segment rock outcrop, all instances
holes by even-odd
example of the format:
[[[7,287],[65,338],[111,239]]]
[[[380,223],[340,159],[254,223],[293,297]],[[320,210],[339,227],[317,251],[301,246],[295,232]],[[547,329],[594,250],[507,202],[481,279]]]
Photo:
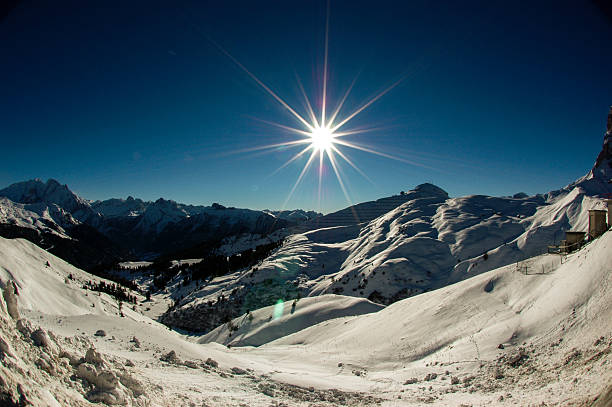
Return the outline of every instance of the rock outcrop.
[[[607,123],[606,132],[604,136],[604,140],[602,149],[596,160],[593,170],[595,171],[598,170],[602,171],[606,175],[612,176],[612,105],[610,111],[607,118]]]

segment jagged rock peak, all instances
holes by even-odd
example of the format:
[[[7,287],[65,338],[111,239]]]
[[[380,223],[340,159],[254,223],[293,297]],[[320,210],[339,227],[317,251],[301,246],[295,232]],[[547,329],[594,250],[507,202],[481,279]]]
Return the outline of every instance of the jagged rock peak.
[[[155,205],[174,206],[178,206],[179,204],[175,201],[170,199],[166,199],[161,197],[154,202]]]
[[[601,169],[607,172],[612,172],[612,107],[611,105],[607,120],[606,132],[604,138],[602,149],[596,160],[593,170],[602,168]]]
[[[414,190],[415,191],[423,193],[426,193],[430,195],[442,196],[446,198],[448,198],[448,193],[439,187],[433,184],[429,183],[424,183],[415,187]]]
[[[47,187],[52,187],[50,186],[57,187],[61,187],[62,185],[60,182],[52,178],[49,178],[47,182]],[[65,184],[62,186],[66,189],[68,189],[67,185]]]

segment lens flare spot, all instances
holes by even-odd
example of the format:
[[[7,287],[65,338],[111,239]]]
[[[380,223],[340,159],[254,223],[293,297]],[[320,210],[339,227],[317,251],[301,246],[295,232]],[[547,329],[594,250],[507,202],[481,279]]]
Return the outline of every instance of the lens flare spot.
[[[280,319],[283,315],[284,309],[284,303],[282,299],[279,299],[275,305],[274,307],[273,314],[273,319],[276,320]]]

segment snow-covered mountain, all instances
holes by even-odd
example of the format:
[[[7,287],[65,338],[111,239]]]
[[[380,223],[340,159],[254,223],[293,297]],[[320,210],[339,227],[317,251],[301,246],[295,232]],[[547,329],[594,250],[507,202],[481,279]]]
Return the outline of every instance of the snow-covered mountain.
[[[116,261],[121,255],[121,249],[95,228],[102,226],[102,217],[91,210],[89,203],[70,191],[65,185],[60,185],[56,180],[50,180],[45,184],[40,179],[14,184],[0,191],[0,236],[11,238],[22,237],[80,267],[92,267]]]
[[[282,212],[229,208],[216,203],[210,206],[199,206],[183,204],[161,198],[154,202],[145,201],[132,197],[91,202],[79,197],[66,186],[52,179],[46,182],[36,179],[14,184],[0,191],[0,234],[6,237],[24,237],[40,244],[44,234],[51,233],[55,236],[72,240],[71,245],[86,244],[75,231],[87,229],[89,235],[98,233],[94,240],[108,239],[106,253],[114,252],[117,260],[127,255],[133,256],[144,253],[155,253],[160,254],[187,250],[198,245],[201,256],[218,245],[223,238],[244,235],[251,239],[261,239],[273,231],[311,219],[318,214],[301,210]],[[103,262],[92,253],[92,264],[78,263],[83,267]],[[42,247],[55,246],[48,243]],[[76,261],[74,256],[68,260]]]
[[[72,192],[66,185],[62,185],[57,181],[53,179],[49,179],[46,183],[39,179],[26,181],[13,184],[6,188],[0,190],[0,195],[7,198],[16,203],[29,204],[45,204],[51,207],[54,206],[68,213],[74,218],[81,222],[93,224],[97,222],[97,218],[96,214],[92,209],[88,201],[81,198]]]
[[[212,282],[186,296],[161,318],[169,325],[195,331],[207,331],[218,322],[219,313],[231,318],[252,309],[272,305],[279,299],[336,294],[367,298],[378,303],[387,304],[448,285],[508,264],[513,264],[546,252],[549,245],[559,244],[566,231],[587,231],[590,209],[606,209],[605,199],[612,190],[612,109],[602,150],[589,174],[565,187],[542,195],[509,197],[473,196],[450,198],[446,192],[432,184],[423,184],[401,195],[359,204],[304,223],[292,229],[293,234],[286,237],[283,246],[257,266]]]
[[[342,226],[353,226],[366,223],[392,210],[409,201],[427,196],[436,200],[448,198],[448,194],[440,188],[432,184],[426,183],[416,187],[414,191],[410,192],[383,198],[373,201],[356,204],[349,207],[327,215],[315,218],[308,222],[305,222],[294,229],[295,232]]]
[[[114,198],[102,201],[95,201],[90,204],[93,210],[107,218],[120,217],[136,217],[141,215],[147,207],[149,203],[130,196],[126,199],[120,199]]]

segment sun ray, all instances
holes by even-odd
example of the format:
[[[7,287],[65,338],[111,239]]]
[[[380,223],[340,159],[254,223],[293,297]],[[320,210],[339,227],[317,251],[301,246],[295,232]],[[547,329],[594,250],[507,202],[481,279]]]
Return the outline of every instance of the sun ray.
[[[329,30],[330,6],[330,1],[328,0],[327,3],[326,16],[325,39],[324,61],[323,78],[323,93],[322,98],[321,121],[321,127],[326,127],[325,117],[326,115],[326,104],[327,82],[328,56]]]
[[[281,167],[278,168],[266,178],[270,178],[293,162],[303,155],[313,147],[309,144],[308,146],[295,155],[281,166]]]
[[[438,170],[438,169],[422,164],[409,160],[399,157],[393,156],[393,155],[378,151],[368,147],[358,145],[358,144],[346,142],[346,141],[335,140],[335,143],[343,145],[348,147],[366,152],[377,155],[397,161],[406,163],[412,165],[434,170]]]
[[[292,147],[301,144],[306,144],[311,142],[305,138],[297,140],[286,142],[272,144],[260,146],[241,149],[234,150],[222,153],[216,155],[220,157],[239,154],[263,150],[276,148],[281,147]]]
[[[371,127],[373,128],[368,128],[358,129],[348,130],[340,132],[334,132],[334,137],[343,137],[351,135],[362,134],[367,133],[384,131],[387,128],[383,127]]]
[[[341,176],[339,173],[333,154],[331,154],[328,150],[327,155],[332,167],[338,181],[340,185],[344,195],[349,205],[352,205],[352,201],[347,191]]]
[[[334,112],[330,118],[328,124],[326,125],[330,126],[333,123],[340,111],[344,103],[348,97],[357,80],[359,75],[357,75],[353,80],[349,87],[343,96],[337,107]]]
[[[318,189],[318,210],[320,210],[321,206],[321,199],[322,183],[323,163],[323,151],[319,149],[319,160]]]
[[[231,60],[248,75],[258,84],[265,90],[276,100],[284,107],[296,118],[309,129],[312,130],[313,126],[309,123],[288,104],[273,91],[263,82],[256,76],[251,72],[241,63],[233,56],[216,42],[209,38],[209,41],[215,45],[219,50]]]
[[[311,132],[306,131],[274,122],[261,119],[255,117],[251,117],[252,120],[254,120],[273,126],[284,129],[285,130],[294,133],[306,136],[310,136]]]
[[[305,101],[308,112],[314,125],[314,127],[319,127],[319,124],[316,118],[316,116],[313,109],[309,99],[306,93],[302,83],[296,71],[295,73],[294,71],[297,82]]]
[[[404,80],[404,76],[397,81],[393,83],[393,84],[386,88],[364,104],[351,114],[333,127],[332,127],[331,131],[334,132],[337,130],[356,116],[371,105],[398,85]]]
[[[375,183],[359,168],[343,153],[336,147],[332,145],[332,150],[342,158],[353,168],[361,175],[373,185],[375,185]]]
[[[295,183],[287,197],[283,205],[282,209],[285,209],[294,192],[304,176],[304,175],[310,166],[313,160],[316,155],[317,151],[313,149],[313,151]]]

